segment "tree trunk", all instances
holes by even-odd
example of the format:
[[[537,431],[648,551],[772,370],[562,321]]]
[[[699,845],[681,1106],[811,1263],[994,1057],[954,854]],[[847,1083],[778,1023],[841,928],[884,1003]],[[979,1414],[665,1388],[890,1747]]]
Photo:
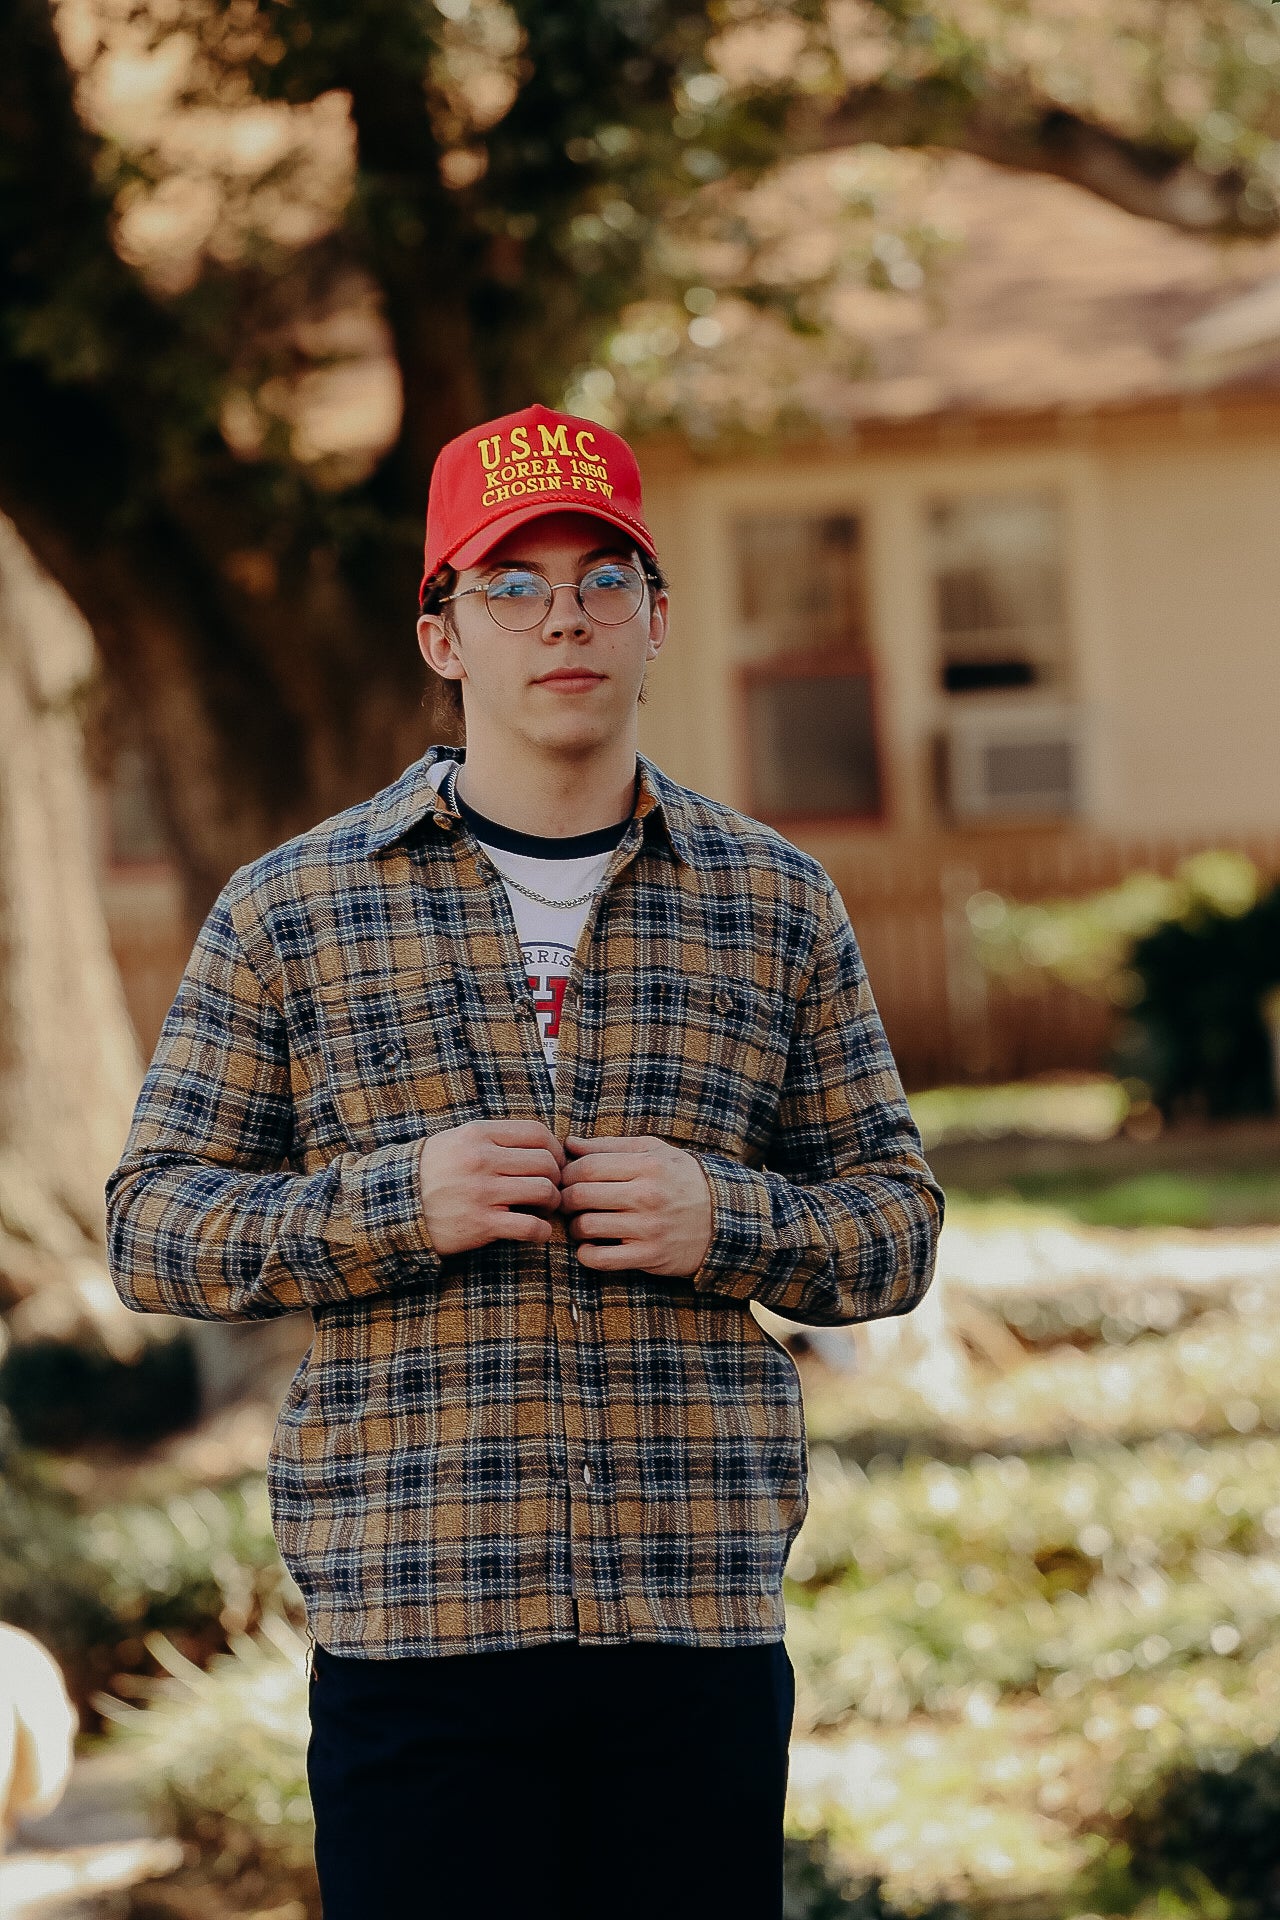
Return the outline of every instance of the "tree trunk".
[[[90,1322],[120,1347],[121,1314],[104,1267],[103,1182],[120,1154],[140,1076],[140,1062],[110,947],[95,870],[95,838],[79,710],[95,664],[90,630],[63,592],[39,569],[9,521],[0,518],[0,1306],[15,1307],[29,1330],[64,1332]]]

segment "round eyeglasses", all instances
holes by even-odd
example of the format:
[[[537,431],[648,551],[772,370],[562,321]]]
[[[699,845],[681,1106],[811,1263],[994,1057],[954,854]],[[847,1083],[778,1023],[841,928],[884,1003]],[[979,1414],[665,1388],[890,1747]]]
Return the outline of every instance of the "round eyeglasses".
[[[553,583],[533,568],[517,567],[502,568],[482,584],[442,597],[442,603],[479,593],[484,596],[488,612],[498,625],[510,631],[530,631],[544,623],[553,606],[554,596],[562,585],[573,589],[580,609],[591,621],[606,625],[622,624],[638,612],[644,600],[646,582],[641,572],[629,563],[609,561],[591,566],[579,581]]]

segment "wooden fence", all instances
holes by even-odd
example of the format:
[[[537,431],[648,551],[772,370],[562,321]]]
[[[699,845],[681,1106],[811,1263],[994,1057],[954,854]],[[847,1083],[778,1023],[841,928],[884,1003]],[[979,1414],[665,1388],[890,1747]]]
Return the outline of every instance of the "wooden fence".
[[[963,1080],[1000,1081],[1052,1070],[1105,1066],[1116,1020],[1106,1003],[1065,987],[1040,981],[1020,987],[988,978],[977,960],[965,908],[973,893],[986,888],[1019,901],[1078,897],[1100,890],[1139,870],[1169,874],[1191,853],[1228,845],[1248,853],[1266,875],[1280,875],[1280,837],[1148,839],[1046,831],[996,834],[811,836],[805,842],[826,865],[847,903],[898,1064],[909,1089]],[[149,1056],[187,956],[191,936],[182,925],[178,884],[171,868],[108,871],[104,888],[112,939],[140,1044]]]
[[[908,1088],[961,1080],[1000,1081],[1051,1070],[1101,1068],[1107,1061],[1116,1026],[1116,1013],[1105,1001],[1040,977],[1010,983],[987,976],[978,959],[965,910],[971,895],[986,888],[1016,901],[1078,898],[1110,886],[1138,871],[1172,874],[1181,860],[1196,852],[1227,847],[1247,853],[1266,876],[1280,876],[1280,837],[1121,838],[1084,832],[882,837],[812,844],[843,893],[891,1042]]]

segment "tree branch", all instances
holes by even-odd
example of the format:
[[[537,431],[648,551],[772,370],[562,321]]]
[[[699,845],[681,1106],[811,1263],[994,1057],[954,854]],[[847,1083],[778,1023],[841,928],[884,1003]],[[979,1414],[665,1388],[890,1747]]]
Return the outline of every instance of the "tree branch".
[[[793,117],[790,132],[792,151],[823,151],[872,141],[891,147],[933,147],[966,152],[1012,170],[1047,174],[1080,186],[1128,212],[1190,232],[1265,238],[1280,229],[1280,208],[1253,205],[1246,197],[1249,176],[1237,166],[1216,172],[1198,164],[1186,148],[1124,135],[1062,108],[1010,90],[990,91],[977,98],[954,82],[936,76],[908,86],[874,85],[850,94],[835,111],[819,117],[809,105]]]

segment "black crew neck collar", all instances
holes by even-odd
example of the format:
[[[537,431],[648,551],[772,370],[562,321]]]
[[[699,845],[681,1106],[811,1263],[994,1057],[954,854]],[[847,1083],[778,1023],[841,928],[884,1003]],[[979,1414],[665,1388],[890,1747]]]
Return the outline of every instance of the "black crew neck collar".
[[[455,779],[451,784],[451,797],[465,823],[478,840],[499,850],[546,860],[575,859],[612,851],[621,841],[630,823],[629,817],[607,827],[583,834],[559,837],[530,835],[489,820],[469,805],[458,792]]]

